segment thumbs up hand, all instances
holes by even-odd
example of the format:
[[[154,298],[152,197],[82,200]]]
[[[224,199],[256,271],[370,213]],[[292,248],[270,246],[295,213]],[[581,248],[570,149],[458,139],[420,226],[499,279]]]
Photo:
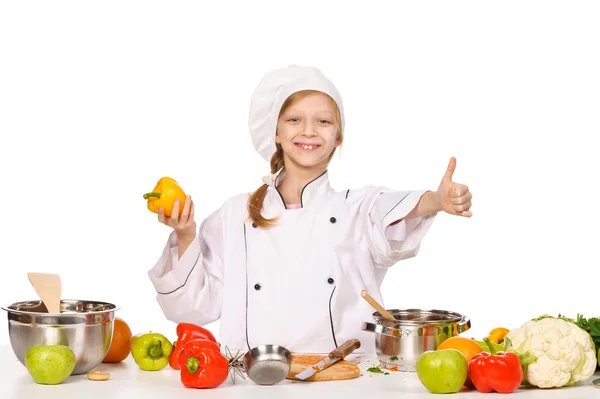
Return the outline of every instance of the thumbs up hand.
[[[472,217],[472,212],[470,211],[472,194],[471,193],[466,185],[453,182],[452,179],[456,166],[456,160],[453,156],[450,160],[447,170],[441,181],[440,185],[437,192],[437,199],[442,210],[449,214],[467,217]]]

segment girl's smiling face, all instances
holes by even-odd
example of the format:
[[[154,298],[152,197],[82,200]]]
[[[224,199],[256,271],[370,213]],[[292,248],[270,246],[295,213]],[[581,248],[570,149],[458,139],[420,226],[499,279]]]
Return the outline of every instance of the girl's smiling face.
[[[276,143],[281,145],[284,153],[284,161],[287,166],[291,162],[302,168],[312,168],[322,166],[327,167],[333,151],[342,143],[337,125],[336,112],[329,97],[321,93],[315,93],[302,98],[294,103],[282,112],[278,120],[277,128]]]

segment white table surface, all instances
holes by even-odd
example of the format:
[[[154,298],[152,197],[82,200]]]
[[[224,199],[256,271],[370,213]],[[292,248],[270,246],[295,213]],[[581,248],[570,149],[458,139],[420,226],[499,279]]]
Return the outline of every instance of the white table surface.
[[[345,398],[365,398],[369,399],[390,398],[402,399],[451,397],[456,398],[547,398],[600,398],[600,389],[591,385],[591,381],[600,377],[600,371],[583,384],[573,387],[548,390],[536,389],[520,389],[511,394],[484,394],[473,390],[450,395],[435,395],[430,393],[422,386],[414,372],[391,372],[387,375],[377,374],[366,371],[370,367],[379,364],[375,358],[361,357],[350,355],[347,360],[357,362],[363,373],[358,379],[342,381],[316,382],[294,382],[287,380],[272,386],[260,386],[247,379],[245,380],[236,375],[235,385],[230,378],[218,388],[207,390],[185,388],[179,380],[179,371],[167,367],[159,371],[143,371],[135,364],[130,355],[124,362],[117,364],[101,364],[98,369],[112,373],[108,381],[89,381],[85,375],[72,376],[60,385],[39,385],[34,382],[23,365],[17,359],[9,345],[0,346],[0,399],[43,398],[48,399],[81,398],[89,399],[102,398],[142,398],[146,399],[174,397],[178,398],[229,398],[233,399],[248,398],[310,398],[339,396]]]

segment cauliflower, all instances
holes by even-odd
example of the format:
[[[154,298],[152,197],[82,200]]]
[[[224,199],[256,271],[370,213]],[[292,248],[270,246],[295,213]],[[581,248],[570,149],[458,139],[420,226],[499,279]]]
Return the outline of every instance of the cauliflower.
[[[527,359],[523,364],[525,371],[524,378],[530,384],[542,388],[548,388],[568,386],[587,379],[594,374],[596,366],[596,351],[590,334],[567,319],[544,315],[538,318],[528,321],[519,328],[512,329],[507,335],[510,340],[513,350],[522,355],[522,359]]]

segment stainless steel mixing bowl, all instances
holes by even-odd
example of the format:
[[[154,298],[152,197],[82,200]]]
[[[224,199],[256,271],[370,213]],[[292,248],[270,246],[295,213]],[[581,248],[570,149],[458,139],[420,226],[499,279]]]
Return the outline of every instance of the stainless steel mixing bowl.
[[[62,344],[72,349],[76,357],[76,364],[72,374],[76,375],[87,373],[99,365],[106,355],[110,347],[113,331],[114,312],[120,308],[111,303],[81,300],[71,300],[63,299],[61,303],[61,313],[47,313],[46,307],[40,300],[17,302],[3,308],[8,314],[9,339],[14,353],[21,363],[25,365],[24,359],[29,348],[42,344]]]
[[[394,321],[386,319],[378,312],[372,313],[376,323],[363,322],[362,330],[375,333],[376,349],[377,356],[382,365],[387,368],[396,367],[401,371],[416,371],[416,363],[421,354],[430,350],[436,350],[439,345],[448,338],[460,335],[472,326],[469,318],[458,313],[441,310],[419,309],[393,309],[388,311],[395,319]]]
[[[251,380],[260,385],[271,385],[276,384],[284,380],[288,375],[290,371],[292,362],[292,355],[290,351],[282,346],[274,345],[261,345],[250,350],[244,355],[242,363],[247,374]]]

